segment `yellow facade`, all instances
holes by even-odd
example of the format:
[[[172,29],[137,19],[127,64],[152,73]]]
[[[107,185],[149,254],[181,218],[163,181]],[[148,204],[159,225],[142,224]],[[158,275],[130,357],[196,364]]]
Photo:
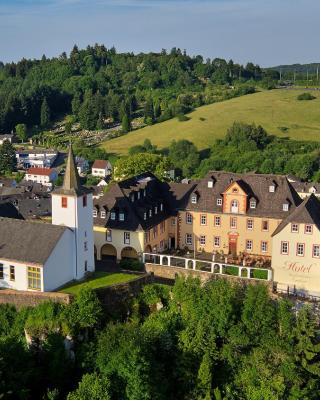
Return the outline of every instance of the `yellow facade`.
[[[318,248],[320,252],[320,233],[316,225],[312,225],[312,233],[306,233],[305,224],[298,224],[298,233],[295,228],[292,232],[292,225],[290,222],[284,229],[273,237],[272,264],[274,282],[277,284],[277,289],[285,292],[289,291],[290,293],[294,292],[317,296],[320,296],[320,256]],[[304,255],[302,256],[302,249]]]

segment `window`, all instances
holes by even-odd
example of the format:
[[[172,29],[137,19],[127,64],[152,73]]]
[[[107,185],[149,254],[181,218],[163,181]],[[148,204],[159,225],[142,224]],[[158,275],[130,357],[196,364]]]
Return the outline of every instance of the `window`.
[[[213,188],[213,181],[211,180],[209,181],[208,182],[208,188]]]
[[[282,209],[283,207],[283,211],[288,211],[289,209],[289,204],[288,203],[284,203]]]
[[[231,201],[231,207],[230,212],[233,213],[238,213],[239,209],[238,205],[238,201],[234,199],[234,200]]]
[[[137,194],[138,201],[139,199],[140,201],[140,195],[141,197],[140,190]]]
[[[28,289],[35,290],[41,290],[41,269],[38,267],[27,267],[27,273],[28,285]]]
[[[317,245],[313,245],[313,257],[316,258],[320,258],[320,246],[318,243]]]
[[[97,210],[93,210],[93,217],[97,217]]]
[[[262,253],[266,253],[268,250],[268,242],[264,241],[262,241],[261,244],[261,251]]]
[[[116,218],[116,213],[115,212],[111,212],[110,214],[110,218],[111,220],[115,220]]]
[[[106,212],[105,211],[101,211],[101,218],[105,218],[106,216]]]
[[[214,247],[220,247],[220,237],[219,236],[215,236],[214,239]]]
[[[302,243],[297,243],[297,245],[296,252],[297,256],[304,256],[305,245]]]
[[[200,225],[206,225],[207,223],[207,216],[203,214],[203,215],[200,216]]]
[[[297,233],[299,232],[299,228],[298,224],[294,223],[292,223],[291,226],[291,232],[293,233]]]
[[[263,220],[262,223],[262,231],[268,231],[268,221],[267,220]]]
[[[86,240],[84,243],[84,251],[87,251],[88,250],[88,246]]]
[[[220,227],[221,225],[221,217],[219,216],[215,216],[214,219],[214,224],[216,227]]]
[[[198,203],[197,202],[197,196],[196,195],[192,195],[191,199],[191,203],[194,204]]]
[[[171,221],[171,225],[174,226],[176,225],[176,222],[175,218],[172,218]]]
[[[236,229],[237,227],[237,219],[235,217],[231,217],[230,220],[230,228],[232,229]]]
[[[187,245],[192,245],[192,234],[188,233],[187,232],[185,239],[186,246]]]
[[[232,193],[238,193],[238,189],[237,188],[233,188],[232,191]]]
[[[86,271],[87,273],[88,267],[88,263],[86,259],[84,266],[85,273]]]
[[[0,264],[0,279],[4,279],[4,269],[3,264]]]
[[[186,223],[188,224],[192,224],[193,221],[192,214],[188,213],[186,213]]]
[[[147,218],[147,213],[145,211],[144,216],[144,220],[148,219]]]
[[[254,223],[253,219],[247,219],[247,230],[253,230]]]
[[[217,198],[217,206],[221,206],[222,204],[222,199],[221,198]]]
[[[119,221],[124,221],[125,217],[124,213],[119,213]]]
[[[152,209],[150,209],[149,212],[149,217],[152,217]]]
[[[270,193],[274,193],[275,191],[275,186],[274,185],[270,185],[269,187],[269,191]]]
[[[61,207],[63,208],[67,208],[67,203],[68,203],[67,199],[68,201],[67,197],[62,197],[61,200]]]
[[[159,249],[162,250],[164,249],[164,240],[161,240],[159,245]]]
[[[10,281],[15,281],[15,267],[11,265],[10,268]]]
[[[205,245],[206,243],[206,236],[205,235],[201,235],[200,238],[199,242],[200,240],[200,245]]]
[[[86,207],[87,205],[87,197],[85,194],[82,199],[83,201],[83,207]]]
[[[155,239],[157,237],[158,233],[158,227],[156,226],[154,227],[153,228],[153,238]]]
[[[106,234],[106,238],[107,242],[112,242],[112,230],[107,230]]]
[[[156,205],[154,210],[155,216],[158,212],[158,208]]]
[[[305,233],[308,234],[312,234],[313,228],[313,226],[311,225],[305,225]]]
[[[253,241],[251,240],[246,240],[246,250],[248,251],[252,251],[253,247]]]
[[[286,241],[282,242],[281,243],[281,254],[286,255],[288,254],[289,250],[289,243]]]
[[[131,202],[133,203],[135,199],[135,197],[133,193],[131,196]]]
[[[124,232],[124,244],[130,244],[130,232]]]
[[[146,195],[146,189],[144,189],[143,194],[145,198]]]
[[[251,209],[255,209],[256,207],[256,200],[255,199],[251,199],[250,202],[250,207]]]
[[[160,206],[160,210],[163,211],[163,203],[161,203]]]

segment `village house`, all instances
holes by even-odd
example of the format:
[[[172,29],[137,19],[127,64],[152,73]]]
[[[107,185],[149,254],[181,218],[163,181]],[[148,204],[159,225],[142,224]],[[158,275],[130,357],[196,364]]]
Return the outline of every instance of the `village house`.
[[[27,169],[32,167],[47,168],[51,168],[53,165],[59,153],[55,150],[45,149],[22,149],[16,151],[17,165],[22,168]]]
[[[25,175],[25,180],[41,184],[45,186],[52,187],[54,181],[57,179],[58,175],[56,170],[51,168],[47,168],[31,167],[32,168],[28,169]]]
[[[111,163],[107,160],[95,160],[95,161],[92,166],[92,170],[91,172],[92,176],[103,178],[104,178],[111,175],[112,173],[112,167]]]
[[[84,175],[89,169],[89,164],[87,160],[82,157],[78,157],[78,155],[75,159],[77,170],[79,175]]]
[[[5,218],[0,218],[0,287],[19,290],[52,291],[70,281],[84,278],[86,273],[94,271],[95,267],[94,263],[92,209],[92,194],[90,190],[81,186],[72,151],[70,146],[63,186],[52,193],[52,224],[37,223],[15,219]]]

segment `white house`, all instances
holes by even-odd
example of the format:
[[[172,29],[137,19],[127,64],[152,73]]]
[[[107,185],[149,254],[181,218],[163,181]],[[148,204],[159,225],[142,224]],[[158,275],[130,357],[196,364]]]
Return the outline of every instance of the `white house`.
[[[76,157],[76,164],[77,170],[79,175],[81,175],[87,172],[89,168],[89,164],[87,160],[82,157]]]
[[[0,287],[19,290],[40,291],[52,291],[70,281],[83,278],[87,272],[94,270],[93,220],[92,215],[93,205],[91,191],[81,186],[72,151],[70,146],[63,187],[52,193],[52,224],[38,223],[6,218],[0,218]]]
[[[44,168],[32,167],[26,172],[25,179],[26,181],[30,181],[44,185],[50,187],[52,187],[52,183],[57,179],[58,175],[56,170],[54,169],[48,168]]]
[[[107,160],[95,160],[95,161],[92,166],[92,175],[94,176],[103,178],[108,176],[111,175],[112,171],[112,167],[111,163]]]
[[[6,142],[6,140],[10,142],[11,144],[13,140],[13,134],[2,134],[4,135],[0,135],[0,145],[2,145],[5,140]]]
[[[51,168],[59,153],[55,150],[37,149],[39,150],[31,149],[33,150],[24,149],[22,150],[17,150],[16,152],[17,164],[23,168],[37,167],[44,168]]]

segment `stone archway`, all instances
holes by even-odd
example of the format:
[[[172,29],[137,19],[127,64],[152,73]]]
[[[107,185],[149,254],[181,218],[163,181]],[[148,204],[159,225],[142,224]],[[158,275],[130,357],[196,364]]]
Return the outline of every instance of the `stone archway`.
[[[116,249],[113,245],[109,244],[104,244],[101,248],[101,260],[109,260],[116,261],[117,259],[117,251]]]
[[[121,259],[139,259],[137,251],[132,247],[124,247],[121,252]]]

